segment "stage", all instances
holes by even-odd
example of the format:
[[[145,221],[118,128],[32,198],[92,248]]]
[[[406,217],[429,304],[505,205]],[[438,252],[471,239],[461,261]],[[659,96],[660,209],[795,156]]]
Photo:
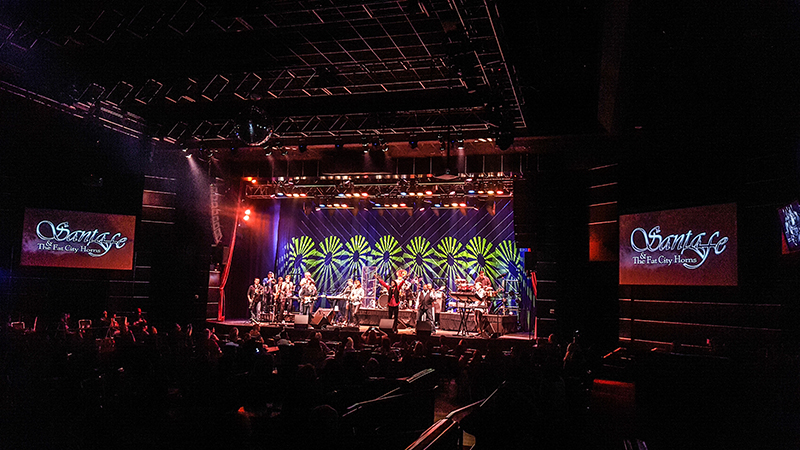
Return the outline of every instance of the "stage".
[[[537,339],[530,332],[516,331],[503,334],[497,333],[490,335],[470,331],[459,333],[457,327],[455,330],[438,327],[431,333],[422,332],[418,334],[414,328],[401,325],[398,327],[397,338],[404,340],[420,340],[434,338],[443,344],[453,347],[461,340],[465,340],[468,346],[474,348],[482,348],[490,341],[501,341],[504,347],[510,347],[523,342],[527,345],[536,345]],[[356,342],[364,332],[368,331],[370,327],[379,325],[370,325],[362,323],[359,327],[352,326],[328,325],[321,327],[315,327],[311,325],[297,324],[292,320],[284,323],[264,322],[258,322],[262,335],[265,339],[277,336],[281,331],[286,330],[292,340],[303,340],[308,338],[310,331],[319,331],[322,335],[322,340],[330,342],[339,342],[351,336]],[[216,333],[221,339],[228,334],[233,327],[238,327],[240,334],[253,326],[252,321],[241,319],[234,320],[207,320],[208,326],[214,328]],[[407,318],[414,310],[405,310]],[[381,318],[389,318],[387,314]],[[401,318],[405,315],[401,313]]]

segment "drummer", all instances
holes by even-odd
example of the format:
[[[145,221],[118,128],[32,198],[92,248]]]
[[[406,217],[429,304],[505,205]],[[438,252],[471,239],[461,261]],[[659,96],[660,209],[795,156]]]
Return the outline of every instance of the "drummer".
[[[480,283],[484,290],[492,290],[492,284],[490,279],[486,275],[484,270],[480,270],[477,277],[475,279],[474,284],[477,285]]]

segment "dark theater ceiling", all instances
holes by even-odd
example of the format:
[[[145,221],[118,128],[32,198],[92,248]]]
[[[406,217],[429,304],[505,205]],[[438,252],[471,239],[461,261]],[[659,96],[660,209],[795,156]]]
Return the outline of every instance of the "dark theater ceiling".
[[[8,93],[37,98],[70,114],[95,119],[109,127],[132,135],[187,146],[233,147],[262,144],[261,130],[236,127],[250,120],[273,131],[275,138],[294,145],[356,144],[376,140],[383,142],[435,141],[445,135],[471,140],[495,138],[485,151],[507,146],[512,137],[591,132],[597,130],[596,117],[600,6],[581,1],[537,3],[483,0],[353,1],[329,0],[290,1],[166,0],[57,1],[17,0],[0,4],[0,88]]]

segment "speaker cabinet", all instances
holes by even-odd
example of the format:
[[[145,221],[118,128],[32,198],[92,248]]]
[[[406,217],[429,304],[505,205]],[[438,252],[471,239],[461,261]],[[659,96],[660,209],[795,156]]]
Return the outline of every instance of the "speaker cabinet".
[[[418,321],[416,324],[416,336],[419,338],[428,337],[432,334],[433,328],[430,322],[426,321]]]
[[[297,329],[307,329],[309,324],[308,316],[303,314],[298,314],[294,315],[294,328]]]
[[[330,324],[327,316],[322,310],[318,310],[311,319],[311,326],[315,328],[321,328],[326,326]]]
[[[393,319],[383,318],[381,318],[379,326],[380,330],[388,334],[392,333],[393,323]]]

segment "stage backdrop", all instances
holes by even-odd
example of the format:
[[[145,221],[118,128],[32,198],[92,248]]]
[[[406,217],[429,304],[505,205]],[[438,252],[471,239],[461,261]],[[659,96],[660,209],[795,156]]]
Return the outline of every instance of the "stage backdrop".
[[[465,278],[472,281],[480,270],[484,270],[498,288],[504,285],[517,293],[524,277],[522,262],[514,240],[512,202],[506,199],[495,202],[493,208],[429,209],[423,211],[395,210],[314,210],[304,206],[300,200],[281,201],[274,267],[262,268],[262,275],[274,268],[277,277],[290,273],[296,277],[308,270],[317,281],[319,292],[331,294],[341,291],[347,277],[360,277],[363,266],[376,266],[379,274],[385,277],[401,268],[438,286],[447,285],[452,289],[455,278]],[[268,230],[264,230],[263,249],[269,253],[271,240]]]

